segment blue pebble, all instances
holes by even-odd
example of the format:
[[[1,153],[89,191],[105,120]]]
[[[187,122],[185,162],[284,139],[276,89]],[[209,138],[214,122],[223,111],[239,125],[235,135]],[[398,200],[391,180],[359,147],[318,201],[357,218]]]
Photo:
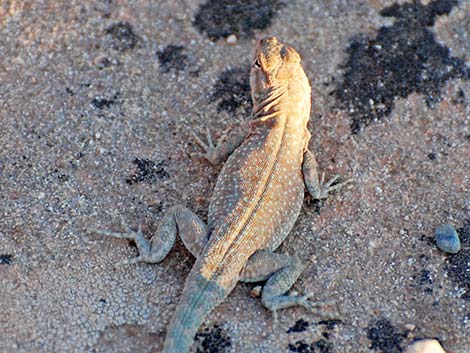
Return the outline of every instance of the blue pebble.
[[[461,243],[458,235],[455,229],[451,225],[447,224],[443,224],[438,227],[435,231],[435,236],[438,248],[445,252],[449,253],[454,254],[460,251],[461,247]]]

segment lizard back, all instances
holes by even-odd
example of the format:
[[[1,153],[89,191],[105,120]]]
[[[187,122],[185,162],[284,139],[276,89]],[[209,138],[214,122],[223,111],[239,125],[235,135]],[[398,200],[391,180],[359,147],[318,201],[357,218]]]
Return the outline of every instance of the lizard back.
[[[261,249],[274,250],[284,240],[298,216],[304,195],[304,183],[302,169],[303,158],[310,138],[307,128],[311,103],[311,90],[306,76],[300,64],[300,57],[294,49],[278,41],[273,36],[259,40],[250,77],[254,107],[250,132],[226,162],[218,178],[209,206],[209,239],[197,257],[196,262],[186,280],[180,303],[170,324],[163,352],[187,352],[192,339],[205,316],[229,294],[239,280],[240,272],[252,254]]]
[[[232,273],[239,273],[249,257],[256,251],[262,249],[275,250],[287,236],[299,214],[304,195],[304,184],[302,171],[303,154],[307,145],[310,135],[306,129],[310,108],[310,104],[289,107],[266,119],[259,118],[252,123],[252,130],[240,147],[235,151],[225,164],[218,178],[209,207],[209,226],[212,230],[209,241],[203,251],[205,255],[201,260],[201,272],[219,283],[222,287],[231,288],[238,280]]]
[[[252,69],[251,80],[255,120],[251,122],[251,131],[240,146],[234,152],[226,162],[218,178],[211,200],[209,210],[209,227],[211,231],[209,240],[195,266],[202,275],[216,282],[224,288],[233,288],[238,280],[237,275],[253,253],[261,249],[275,250],[286,237],[293,225],[300,211],[304,194],[304,184],[302,170],[303,155],[308,145],[310,134],[307,129],[311,105],[311,89],[304,71],[299,63],[300,59],[296,51],[268,38],[266,44],[261,43],[255,60],[264,60],[263,66],[267,67],[266,72],[259,75],[260,70]],[[287,67],[288,76],[285,80],[283,70]],[[276,83],[278,76],[283,79]],[[269,70],[269,64],[275,68]]]

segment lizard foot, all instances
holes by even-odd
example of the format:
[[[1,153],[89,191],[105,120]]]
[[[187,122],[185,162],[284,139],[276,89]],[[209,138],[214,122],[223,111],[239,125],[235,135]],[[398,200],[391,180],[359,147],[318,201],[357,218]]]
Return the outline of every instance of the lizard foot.
[[[332,305],[336,302],[332,301],[310,301],[310,298],[314,295],[310,293],[309,294],[296,296],[288,295],[279,296],[263,300],[263,304],[272,312],[273,318],[273,330],[277,325],[278,319],[277,310],[288,308],[294,306],[301,306],[305,308],[311,312],[315,315],[323,319],[331,320],[335,320],[341,319],[339,313],[326,311],[318,308],[320,307]]]
[[[220,159],[221,149],[226,136],[224,133],[217,141],[216,145],[214,145],[210,132],[208,128],[206,128],[206,134],[207,144],[192,130],[191,133],[196,143],[206,152],[202,153],[195,153],[194,155],[197,157],[204,158],[213,164],[218,164]]]
[[[135,264],[139,262],[146,262],[150,263],[154,262],[151,255],[150,248],[150,242],[143,236],[141,224],[139,226],[137,231],[132,230],[127,224],[122,216],[123,215],[119,215],[121,225],[127,232],[116,232],[92,228],[87,231],[91,232],[112,237],[123,239],[127,239],[132,241],[136,244],[138,251],[139,255],[137,257],[121,261],[115,264],[115,268],[116,267],[124,265]]]
[[[334,183],[339,179],[340,175],[336,175],[326,182],[324,181],[325,179],[325,175],[326,174],[322,173],[321,178],[319,182],[319,189],[314,198],[319,200],[322,199],[326,199],[331,192],[341,189],[344,186],[352,182],[353,180],[352,178],[348,179],[344,182]]]

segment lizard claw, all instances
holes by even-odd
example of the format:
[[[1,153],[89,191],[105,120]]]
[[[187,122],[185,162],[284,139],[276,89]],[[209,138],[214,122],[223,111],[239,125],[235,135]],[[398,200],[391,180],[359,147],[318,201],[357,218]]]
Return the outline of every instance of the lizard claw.
[[[276,309],[272,309],[271,311],[273,320],[272,327],[272,331],[273,333],[276,329],[278,325],[278,316],[277,311]]]
[[[304,307],[315,315],[325,319],[334,320],[341,320],[341,315],[336,312],[329,312],[318,308],[320,307],[329,306],[336,304],[335,300],[317,301],[310,301],[310,299],[313,295],[312,292],[301,297],[299,304]]]
[[[315,195],[315,198],[320,200],[321,199],[326,199],[331,192],[341,189],[344,186],[352,182],[354,180],[351,178],[346,180],[346,181],[338,183],[334,183],[341,177],[338,174],[334,176],[329,180],[325,183],[324,181],[325,179],[325,175],[326,174],[322,173],[320,180],[319,190],[318,195]]]
[[[88,229],[88,232],[92,232],[98,234],[121,239],[125,239],[133,241],[137,246],[139,255],[137,257],[128,259],[115,263],[114,267],[116,268],[124,265],[135,264],[139,262],[147,262],[150,257],[150,245],[148,240],[144,236],[142,230],[142,224],[140,223],[137,231],[132,230],[128,225],[123,216],[119,213],[120,222],[122,228],[124,228],[125,232],[116,232],[93,228]]]
[[[197,157],[204,158],[213,164],[218,164],[219,160],[219,156],[221,147],[224,141],[226,136],[225,134],[221,135],[217,141],[216,145],[214,145],[210,131],[207,127],[206,130],[206,135],[207,143],[202,140],[194,131],[190,131],[195,141],[204,151],[204,153],[199,153],[193,154]]]
[[[207,128],[206,127],[206,132],[207,144],[193,131],[192,130],[190,131],[193,137],[197,144],[207,152],[210,148],[214,148],[214,147],[209,129]]]
[[[337,312],[333,312],[322,310],[321,307],[333,305],[335,304],[335,301],[330,300],[322,301],[312,301],[309,299],[315,295],[313,293],[309,293],[304,295],[286,295],[275,297],[270,299],[266,306],[271,312],[273,316],[273,326],[272,330],[274,330],[278,322],[277,310],[295,306],[301,306],[308,310],[315,315],[323,319],[334,320],[341,320],[341,316]]]

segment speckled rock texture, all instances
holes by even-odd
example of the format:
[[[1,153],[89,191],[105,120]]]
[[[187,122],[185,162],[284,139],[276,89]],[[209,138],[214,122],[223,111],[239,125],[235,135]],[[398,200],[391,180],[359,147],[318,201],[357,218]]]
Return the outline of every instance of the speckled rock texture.
[[[181,202],[206,220],[208,203],[220,169],[192,155],[200,151],[189,133],[210,128],[216,138],[229,128],[250,120],[248,68],[257,37],[274,34],[298,50],[312,85],[314,109],[309,127],[313,135],[310,146],[327,177],[339,173],[355,182],[321,204],[307,197],[293,231],[279,251],[299,255],[307,266],[293,289],[299,293],[313,292],[318,300],[335,300],[344,320],[323,322],[299,307],[280,312],[280,323],[273,329],[271,314],[250,293],[257,284],[239,284],[227,300],[211,313],[196,337],[193,352],[248,353],[320,352],[337,353],[362,352],[401,353],[416,338],[436,337],[447,353],[467,353],[470,343],[470,3],[463,0],[426,0],[415,2],[381,0],[211,1],[7,1],[0,3],[0,348],[9,352],[159,352],[186,276],[195,260],[179,241],[163,263],[113,268],[116,262],[136,255],[135,248],[126,241],[106,238],[86,231],[90,228],[121,230],[117,212],[133,227],[140,225],[149,237],[156,229],[165,209]],[[453,224],[460,236],[462,250],[454,255],[437,250],[433,230],[442,223]],[[232,33],[238,38],[235,44],[225,41]]]

